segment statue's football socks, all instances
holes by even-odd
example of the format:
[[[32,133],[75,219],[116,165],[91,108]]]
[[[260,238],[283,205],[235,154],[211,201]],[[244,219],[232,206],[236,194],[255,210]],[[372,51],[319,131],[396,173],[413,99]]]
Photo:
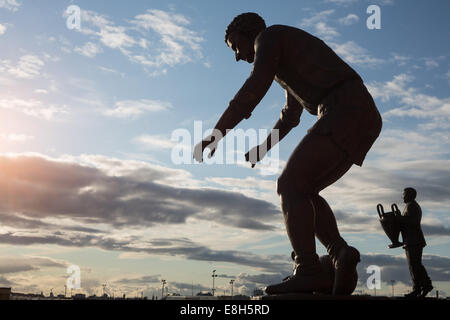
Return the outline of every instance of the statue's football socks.
[[[339,252],[334,256],[332,257],[335,270],[334,276],[333,295],[351,295],[355,289],[357,284],[358,279],[357,268],[356,270],[357,265],[360,261],[360,254],[358,250],[353,247],[345,246],[340,248]]]
[[[332,294],[334,282],[335,272],[334,266],[331,257],[328,255],[324,255],[320,257],[321,266],[323,271],[326,275],[329,280],[330,285],[329,287],[316,290],[317,293],[326,294]]]

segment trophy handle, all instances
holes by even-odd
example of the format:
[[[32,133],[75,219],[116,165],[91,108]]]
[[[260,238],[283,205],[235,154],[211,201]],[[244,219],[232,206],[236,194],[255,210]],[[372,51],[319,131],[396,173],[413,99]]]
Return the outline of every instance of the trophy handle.
[[[395,203],[393,204],[392,204],[391,208],[393,213],[396,215],[399,215],[400,213],[400,211]]]
[[[382,205],[380,204],[378,204],[377,207],[377,211],[380,218],[381,219],[383,218],[384,214],[384,210]]]

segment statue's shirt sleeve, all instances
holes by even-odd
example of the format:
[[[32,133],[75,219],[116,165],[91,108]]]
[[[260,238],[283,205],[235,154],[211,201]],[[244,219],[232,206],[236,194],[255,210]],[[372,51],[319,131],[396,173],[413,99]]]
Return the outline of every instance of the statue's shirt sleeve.
[[[252,71],[249,77],[230,103],[230,108],[233,108],[237,112],[241,113],[247,120],[250,117],[252,112],[264,96],[270,87],[275,77],[279,59],[279,46],[278,42],[271,32],[264,31],[255,39],[255,58]]]

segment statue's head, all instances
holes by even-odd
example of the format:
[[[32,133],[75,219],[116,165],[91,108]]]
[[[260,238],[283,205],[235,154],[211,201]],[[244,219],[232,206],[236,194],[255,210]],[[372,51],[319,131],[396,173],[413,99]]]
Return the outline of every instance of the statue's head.
[[[258,34],[266,28],[265,22],[257,13],[248,12],[236,16],[226,29],[225,40],[227,44],[235,53],[236,61],[243,60],[247,61],[249,63],[253,63],[255,54],[254,47],[254,42]]]
[[[409,188],[405,188],[403,192],[403,201],[406,203],[410,202],[414,200],[415,200],[416,196],[417,196],[417,192],[414,188],[408,187]]]

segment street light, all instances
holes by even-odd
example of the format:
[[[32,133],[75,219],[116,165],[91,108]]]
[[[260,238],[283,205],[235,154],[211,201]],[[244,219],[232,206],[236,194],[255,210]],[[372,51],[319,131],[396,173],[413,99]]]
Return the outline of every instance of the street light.
[[[231,281],[230,279],[231,289],[231,299],[233,299],[233,285],[235,281],[233,278]]]
[[[218,275],[215,274],[216,270],[213,270],[212,276],[213,280],[212,294],[214,297],[215,293],[215,279]]]
[[[164,295],[164,287],[166,283],[166,280],[163,279],[161,280],[162,284],[162,292],[161,299],[163,299]]]
[[[394,298],[394,288],[395,280],[394,280],[389,281],[391,282],[392,290],[392,295]]]

